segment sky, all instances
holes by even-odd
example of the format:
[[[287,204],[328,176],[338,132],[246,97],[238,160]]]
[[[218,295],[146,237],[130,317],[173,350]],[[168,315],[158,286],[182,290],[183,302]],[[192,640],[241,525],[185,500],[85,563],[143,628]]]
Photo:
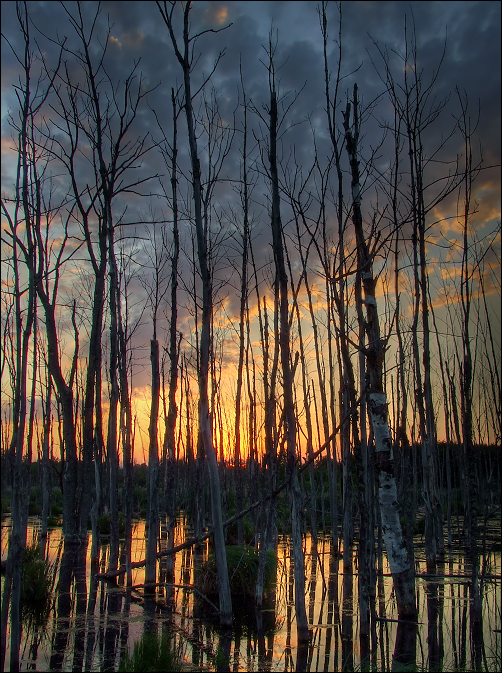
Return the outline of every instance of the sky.
[[[221,52],[222,56],[212,78],[224,127],[237,130],[221,173],[222,180],[215,192],[215,211],[222,223],[223,252],[215,269],[215,278],[223,284],[219,297],[227,325],[226,353],[235,361],[236,343],[232,328],[238,315],[239,297],[230,282],[232,265],[238,264],[238,247],[228,235],[236,227],[228,213],[239,209],[238,185],[242,131],[240,64],[247,97],[257,112],[250,114],[250,147],[254,153],[252,210],[254,252],[265,278],[271,278],[270,228],[267,220],[268,194],[259,160],[259,150],[265,129],[257,113],[263,113],[269,99],[266,50],[272,30],[279,91],[290,108],[282,130],[281,165],[293,167],[293,157],[305,172],[314,157],[314,134],[321,163],[330,152],[325,110],[323,53],[317,2],[254,2],[194,2],[191,16],[192,33],[208,32],[196,42],[195,51],[200,57],[193,75],[194,90],[207,77]],[[392,118],[392,111],[385,94],[383,62],[378,50],[387,54],[396,79],[402,76],[405,21],[409,32],[415,27],[419,66],[427,84],[442,63],[433,91],[434,102],[448,99],[430,134],[424,136],[425,150],[431,155],[439,142],[449,136],[459,110],[456,88],[467,97],[473,121],[479,115],[474,147],[476,160],[482,155],[484,168],[474,188],[479,210],[473,220],[481,236],[493,232],[500,217],[500,2],[363,2],[342,3],[342,55],[340,96],[343,102],[357,83],[363,106],[371,105],[363,128],[362,148],[367,154],[381,142],[384,124]],[[134,137],[147,137],[150,144],[160,141],[159,121],[169,139],[172,127],[171,88],[178,89],[183,81],[166,27],[154,2],[103,2],[97,21],[93,58],[97,58],[110,26],[105,64],[106,73],[114,83],[123,83],[136,63],[136,76],[141,74],[143,91],[149,90],[132,128]],[[2,2],[2,43],[2,194],[11,192],[16,167],[8,116],[17,114],[16,85],[20,69],[12,50],[21,53],[22,39],[17,23],[15,2]],[[128,227],[138,238],[132,254],[136,272],[132,281],[131,314],[141,320],[134,337],[134,385],[138,399],[148,397],[150,323],[144,281],[150,263],[146,238],[152,227],[142,224]],[[171,217],[161,193],[170,186],[161,154],[153,148],[135,168],[134,179],[152,178],[143,183],[140,194],[124,194],[116,205],[116,217],[125,212],[123,223],[146,223]],[[50,65],[56,63],[59,42],[66,38],[69,50],[79,47],[64,7],[55,2],[28,2],[33,35]],[[62,293],[80,295],[86,263],[76,255],[62,282]],[[338,5],[328,3],[330,69],[337,71]],[[191,303],[181,300],[180,329],[186,334],[193,332]],[[183,121],[180,116],[180,166],[188,173],[188,154]],[[374,160],[381,171],[387,170],[391,145],[388,137]],[[443,158],[450,160],[464,151],[457,135],[446,143]],[[182,244],[186,252],[181,262],[186,274],[190,267],[189,227],[182,223]],[[96,2],[82,2],[81,9],[86,27],[90,27],[98,6]],[[455,210],[455,194],[430,216],[449,217]],[[454,221],[445,220],[440,233],[450,239],[459,233]],[[87,163],[81,160],[76,171],[83,184],[92,177]],[[71,56],[66,54],[72,78],[81,76]],[[430,165],[430,176],[439,175],[440,165]],[[299,260],[292,247],[292,267],[298,269]],[[64,3],[69,13],[76,12],[76,2]],[[180,37],[180,14],[177,10],[175,27]],[[431,263],[441,252],[429,248]],[[46,108],[47,119],[55,121],[54,112]],[[189,201],[187,185],[179,188]],[[287,223],[289,212],[285,204],[283,218]],[[200,136],[204,168],[204,137]],[[375,196],[369,188],[367,202]]]

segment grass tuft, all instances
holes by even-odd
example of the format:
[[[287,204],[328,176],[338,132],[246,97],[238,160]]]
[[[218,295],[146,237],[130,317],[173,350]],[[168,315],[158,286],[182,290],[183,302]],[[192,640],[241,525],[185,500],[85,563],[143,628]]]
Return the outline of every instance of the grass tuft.
[[[168,672],[181,671],[180,658],[172,647],[171,638],[168,633],[163,633],[161,638],[155,633],[148,633],[143,635],[140,641],[134,644],[133,656],[130,658],[127,651],[121,658],[118,671],[129,671],[133,673]]]
[[[52,604],[52,587],[54,578],[55,566],[46,560],[41,559],[38,544],[34,543],[23,549],[22,574],[21,601],[23,619],[39,627],[46,623]]]
[[[226,552],[231,592],[233,597],[254,597],[258,570],[259,552],[254,546],[243,547],[235,545],[225,547]],[[211,553],[207,561],[203,564],[201,576],[201,591],[208,596],[214,596],[218,594],[218,580],[214,553]],[[277,557],[270,550],[267,554],[265,577],[265,595],[276,580]]]

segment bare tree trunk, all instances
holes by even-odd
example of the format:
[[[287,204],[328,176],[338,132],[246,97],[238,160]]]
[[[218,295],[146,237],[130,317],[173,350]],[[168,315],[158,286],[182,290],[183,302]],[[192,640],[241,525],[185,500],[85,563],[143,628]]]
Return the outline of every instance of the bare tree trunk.
[[[288,302],[288,282],[284,258],[283,235],[281,218],[277,158],[277,140],[278,114],[274,72],[272,47],[270,45],[270,63],[269,67],[270,81],[270,136],[269,147],[270,175],[272,194],[272,235],[276,277],[275,281],[279,288],[279,306],[280,320],[279,341],[283,382],[285,429],[287,448],[287,472],[289,483],[289,494],[291,510],[293,556],[294,560],[295,590],[295,601],[298,642],[308,642],[309,635],[305,601],[305,575],[301,528],[301,494],[296,467],[296,423],[293,393],[293,378],[290,357],[290,336]]]
[[[55,299],[51,302],[41,279],[37,283],[37,291],[45,312],[45,318],[48,348],[48,365],[50,374],[56,386],[61,405],[63,424],[63,435],[65,462],[63,477],[63,533],[66,542],[73,543],[79,540],[78,514],[76,497],[77,493],[77,449],[73,402],[73,383],[76,361],[78,354],[78,344],[76,344],[69,384],[66,383],[61,367],[59,356],[59,342],[57,333],[55,311]]]
[[[431,182],[425,179],[427,167],[431,160],[425,153],[423,137],[424,130],[437,119],[446,104],[448,97],[438,102],[432,95],[444,55],[444,51],[428,85],[424,85],[423,74],[417,63],[417,41],[415,33],[409,36],[405,19],[405,50],[401,60],[405,83],[396,85],[392,77],[387,54],[378,49],[385,65],[385,77],[381,77],[387,86],[395,113],[396,128],[403,124],[409,158],[409,187],[410,219],[413,224],[413,277],[415,297],[412,327],[412,343],[415,374],[415,404],[418,411],[420,439],[422,455],[422,483],[425,508],[425,536],[426,560],[429,567],[434,568],[438,554],[444,553],[443,521],[438,480],[438,461],[436,427],[432,392],[428,278],[426,250],[427,215],[458,187],[461,181],[461,176],[457,169],[451,171],[440,180],[442,184],[440,191],[431,190]],[[446,143],[446,139],[440,139],[432,156],[436,156]],[[432,194],[426,203],[427,189]],[[418,332],[421,333],[421,353]],[[432,184],[438,185],[437,179]]]
[[[323,428],[325,441],[330,435],[329,422],[334,429],[336,425],[335,398],[335,381],[333,343],[333,328],[335,324],[335,319],[333,303],[333,294],[331,290],[331,264],[328,252],[329,246],[326,229],[325,193],[321,199],[322,247],[317,244],[314,234],[312,241],[317,249],[325,275],[326,300],[327,306],[327,345],[328,349],[327,364],[329,372],[329,396],[324,394],[327,385],[325,371],[326,367],[323,361],[310,288],[307,276],[305,274],[305,284],[309,301],[309,309],[314,337],[318,380],[321,393],[321,404]],[[327,469],[331,526],[334,543],[331,547],[331,553],[337,553],[338,549],[338,464],[335,437],[333,433],[327,447]],[[306,226],[305,214],[300,205],[299,212]],[[297,209],[300,204],[296,203]]]
[[[207,460],[209,473],[212,517],[214,529],[215,553],[219,587],[220,609],[220,624],[227,627],[232,625],[232,606],[226,556],[222,514],[220,484],[216,454],[213,443],[208,391],[211,341],[211,324],[213,305],[212,287],[208,256],[207,233],[204,228],[202,213],[202,200],[201,173],[194,122],[193,100],[191,90],[191,40],[189,34],[189,15],[191,8],[191,2],[187,2],[183,11],[183,54],[179,49],[173,30],[172,17],[175,5],[168,9],[167,3],[158,2],[157,6],[168,29],[176,56],[183,70],[184,86],[184,103],[188,133],[189,146],[192,170],[192,183],[198,258],[202,287],[202,318],[200,338],[200,354],[198,375],[199,389],[199,433]]]
[[[53,80],[44,83],[42,76],[32,84],[32,68],[35,58],[30,40],[30,21],[26,4],[17,3],[18,26],[22,36],[22,55],[13,52],[23,71],[16,94],[19,104],[19,122],[10,121],[17,136],[17,168],[13,198],[3,199],[1,205],[6,224],[5,233],[10,240],[11,253],[9,257],[13,275],[13,304],[15,336],[12,341],[13,359],[12,391],[13,399],[12,432],[7,453],[10,465],[11,483],[11,509],[12,527],[10,535],[2,606],[1,629],[1,662],[4,669],[7,635],[7,623],[10,609],[11,640],[10,645],[10,671],[20,671],[21,617],[21,597],[23,554],[26,543],[28,504],[30,495],[30,473],[35,406],[37,345],[36,340],[36,303],[46,259],[40,233],[41,221],[46,212],[42,192],[45,184],[44,173],[47,163],[43,141],[37,135],[36,118],[52,88]],[[26,423],[28,411],[28,363],[30,342],[32,342],[33,356],[31,402],[28,428],[26,437]],[[21,292],[20,251],[23,255],[27,270],[27,289]],[[13,207],[13,215],[6,205],[10,200]],[[54,357],[49,362],[49,367],[54,366]],[[56,279],[60,271],[56,267]],[[63,238],[63,248],[67,241]],[[26,292],[26,299],[21,298]]]
[[[118,504],[118,471],[119,465],[117,428],[118,424],[118,408],[120,396],[118,377],[119,355],[118,317],[116,282],[116,265],[110,265],[110,293],[109,297],[110,307],[110,354],[109,358],[110,392],[107,440],[107,451],[109,467],[109,495],[110,517],[110,553],[108,563],[109,572],[118,568],[119,558],[119,527]],[[110,261],[112,257],[112,249],[109,248]]]
[[[5,624],[2,624],[2,661],[5,656],[7,617],[9,601],[10,605],[11,640],[10,647],[10,670],[15,671],[20,670],[21,618],[21,608],[20,599],[21,595],[23,551],[26,545],[26,524],[23,501],[29,500],[29,494],[23,490],[23,458],[27,409],[28,352],[35,316],[35,298],[32,269],[30,275],[27,314],[23,327],[21,308],[21,297],[18,268],[18,247],[15,239],[17,222],[13,232],[12,260],[14,271],[15,316],[16,330],[16,378],[14,392],[13,428],[9,451],[11,478],[11,511],[12,527],[9,539],[5,588],[3,597],[5,614]],[[4,618],[2,613],[2,623]]]
[[[451,439],[451,430],[450,407],[446,372],[439,332],[436,322],[434,310],[431,303],[431,310],[435,333],[439,359],[443,396],[443,404],[446,440],[445,453],[445,465],[447,488],[447,544],[450,549],[452,545],[451,513],[452,497],[452,486],[451,463],[450,453]]]
[[[332,143],[338,185],[336,209],[338,228],[338,268],[334,259],[331,284],[326,277],[328,308],[328,345],[330,356],[330,379],[332,427],[336,425],[334,408],[335,404],[334,367],[332,353],[331,320],[336,333],[336,339],[339,349],[338,357],[340,373],[339,405],[343,419],[346,413],[349,406],[348,399],[353,400],[355,395],[355,380],[346,337],[345,277],[343,272],[345,263],[344,242],[345,220],[344,208],[343,177],[341,158],[342,137],[338,135],[335,114],[339,104],[339,90],[341,78],[342,58],[342,2],[338,6],[339,19],[337,40],[338,50],[338,61],[336,75],[331,93],[331,75],[328,65],[328,35],[327,2],[322,2],[320,14],[323,43],[325,93],[329,135]],[[351,552],[346,548],[351,546],[351,521],[348,517],[351,504],[350,486],[347,479],[349,473],[350,449],[348,445],[349,422],[342,430],[340,442],[342,450],[343,470],[343,516],[344,556],[348,564]],[[337,512],[337,453],[333,444],[334,492],[334,503],[331,508]],[[335,305],[339,318],[338,331],[335,322]],[[357,418],[353,417],[352,425],[354,430],[357,426]],[[337,537],[338,519],[334,531],[334,537]],[[326,241],[325,236],[325,259],[327,260]],[[335,286],[339,281],[340,289]]]
[[[109,239],[110,305],[112,325],[111,344],[111,353],[115,370],[111,371],[113,408],[110,407],[109,438],[110,476],[111,525],[115,525],[114,506],[118,488],[118,449],[117,424],[120,431],[123,454],[123,471],[124,477],[122,495],[125,531],[125,558],[127,587],[132,584],[131,565],[132,523],[132,438],[133,434],[132,425],[132,412],[129,391],[127,356],[127,338],[122,317],[120,280],[117,265],[115,250],[113,225],[110,223],[108,234]],[[116,418],[118,402],[120,402],[120,416]],[[116,527],[118,534],[118,517]],[[111,550],[115,555],[115,548]],[[115,418],[111,416],[112,410]],[[114,542],[119,539],[114,537]]]
[[[51,420],[52,413],[51,409],[52,389],[52,382],[47,372],[47,379],[46,396],[44,401],[43,416],[42,456],[42,502],[41,525],[41,538],[47,538],[47,519],[49,514],[50,500],[50,490],[51,480],[49,456],[49,448]]]
[[[471,566],[472,577],[471,588],[471,636],[475,652],[479,652],[479,643],[482,638],[482,600],[479,576],[478,525],[478,509],[479,489],[477,481],[477,462],[473,442],[473,393],[474,367],[471,349],[471,314],[473,289],[472,273],[469,255],[469,236],[471,225],[471,206],[473,182],[479,168],[473,165],[472,146],[473,129],[467,111],[467,103],[457,90],[461,111],[461,115],[458,123],[464,140],[465,154],[464,183],[464,210],[462,219],[463,239],[460,294],[462,327],[462,361],[460,383],[464,463],[468,472],[462,476],[466,483],[467,498],[465,504],[465,512],[467,535],[467,545]],[[480,665],[481,661],[477,659],[476,666]]]
[[[241,432],[241,404],[243,381],[243,371],[245,348],[245,320],[248,291],[248,252],[249,230],[249,194],[247,156],[247,101],[241,74],[241,84],[243,91],[244,125],[243,132],[242,163],[242,186],[241,201],[243,212],[242,253],[240,295],[239,328],[239,352],[237,372],[237,384],[235,406],[235,429],[234,470],[236,481],[236,491],[237,509],[242,507],[244,498],[244,487],[242,479]],[[243,521],[241,518],[238,523],[237,543],[242,547],[244,540],[244,528]]]
[[[399,617],[406,619],[416,619],[417,613],[413,567],[410,566],[402,533],[397,506],[397,493],[393,467],[392,446],[387,415],[387,401],[383,386],[382,368],[385,355],[385,344],[380,335],[378,315],[375,294],[376,284],[372,269],[372,258],[364,235],[361,208],[361,188],[359,175],[358,146],[360,117],[358,109],[357,84],[354,88],[352,124],[350,120],[351,104],[347,103],[344,119],[346,146],[351,168],[353,201],[352,208],[352,219],[355,230],[358,255],[358,271],[361,275],[366,313],[366,325],[367,345],[365,350],[368,381],[368,409],[375,442],[376,463],[379,482],[379,499],[383,533],[390,567],[394,583]]]
[[[435,516],[435,494],[433,484],[433,475],[430,468],[431,449],[430,442],[433,441],[429,435],[432,421],[430,417],[431,407],[426,401],[425,396],[426,389],[430,392],[430,380],[427,376],[428,385],[424,387],[418,339],[418,323],[421,305],[423,313],[424,303],[427,308],[427,298],[422,296],[425,291],[423,275],[425,271],[422,264],[421,255],[419,260],[417,241],[420,240],[420,253],[422,249],[422,242],[424,231],[419,223],[418,204],[414,203],[413,207],[414,227],[414,249],[413,260],[415,291],[415,302],[412,328],[412,338],[416,387],[416,404],[418,408],[420,433],[422,468],[422,494],[425,506],[425,543],[427,567],[430,573],[435,571],[437,551],[434,520]],[[426,341],[424,332],[424,357],[426,350]],[[416,166],[412,165],[412,177]],[[415,202],[417,198],[414,191],[413,197]],[[422,277],[418,274],[422,270]],[[428,362],[430,372],[430,358]],[[431,396],[427,394],[427,401]],[[424,363],[424,369],[428,370]],[[410,144],[412,139],[410,134]],[[410,153],[414,152],[410,148]],[[422,312],[423,321],[425,320]]]
[[[159,452],[158,429],[161,384],[159,344],[157,337],[157,326],[158,314],[165,290],[166,278],[165,269],[167,264],[166,249],[166,244],[163,231],[160,245],[155,227],[151,239],[152,251],[145,250],[146,255],[152,263],[153,277],[151,281],[145,278],[141,281],[147,291],[152,312],[152,320],[153,332],[150,344],[151,376],[151,396],[149,434],[148,490],[147,501],[147,517],[146,526],[148,538],[147,543],[145,582],[145,590],[150,594],[155,594],[157,541],[159,530]],[[174,441],[171,442],[172,463],[174,466]],[[177,353],[176,332],[174,328],[174,347]]]
[[[158,497],[159,475],[158,434],[158,423],[160,392],[160,369],[159,346],[156,336],[156,317],[154,317],[154,329],[150,355],[152,375],[152,385],[149,432],[149,447],[148,514],[148,532],[145,575],[145,592],[155,594],[157,541],[159,524],[159,504]]]
[[[366,404],[363,398],[360,408],[361,441],[354,443],[354,459],[358,474],[359,535],[358,544],[358,581],[360,628],[361,662],[362,666],[368,664],[369,653],[370,623],[370,596],[372,592],[371,580],[373,575],[371,565],[373,559],[370,550],[374,543],[374,529],[372,513],[373,504],[372,492],[370,488],[368,447],[366,433]],[[365,341],[365,327],[364,318],[362,314],[361,277],[359,272],[356,276],[355,294],[359,328],[359,345],[361,349],[359,353],[359,374],[361,390],[366,387],[366,365],[364,353]]]
[[[398,346],[396,360],[398,367],[398,373],[396,379],[396,407],[394,416],[396,427],[396,446],[399,452],[400,465],[398,491],[400,511],[405,520],[404,532],[407,548],[408,557],[411,567],[414,567],[414,545],[413,540],[415,515],[413,481],[415,473],[412,469],[412,452],[416,450],[410,444],[407,433],[408,393],[406,382],[406,369],[405,346],[403,336],[401,304],[400,273],[400,259],[399,255],[401,238],[400,239],[399,190],[400,160],[401,138],[401,118],[395,105],[394,107],[394,164],[392,168],[392,181],[391,186],[392,204],[392,222],[395,230],[394,251],[394,265],[395,321]]]
[[[170,364],[169,375],[168,411],[165,422],[165,433],[163,451],[164,481],[163,488],[162,509],[166,511],[167,519],[168,548],[173,546],[176,512],[175,485],[174,473],[175,465],[175,434],[178,411],[176,396],[178,384],[179,343],[177,336],[177,321],[178,307],[177,300],[179,249],[180,251],[178,220],[177,171],[177,115],[175,94],[172,88],[171,95],[173,114],[173,137],[171,151],[171,184],[173,223],[173,250],[171,260],[171,311],[169,327],[169,360]]]
[[[297,323],[300,361],[301,365],[302,377],[303,404],[304,408],[306,428],[307,454],[308,460],[312,459],[313,449],[313,433],[312,418],[310,402],[310,385],[308,379],[308,372],[305,353],[304,342],[301,324],[301,316],[298,301],[298,293],[302,279],[308,288],[307,270],[307,261],[304,257],[301,247],[301,241],[297,218],[296,218],[298,242],[302,267],[302,275],[298,289],[293,298],[293,310],[296,314],[297,318]],[[309,467],[310,495],[310,522],[312,541],[313,556],[316,557],[317,553],[317,517],[316,492],[314,462],[315,461],[311,460]],[[285,251],[292,285],[293,285],[293,274],[287,249],[286,247]],[[309,289],[306,291],[310,294]]]
[[[275,396],[279,351],[278,339],[275,339],[271,368],[269,363],[270,355],[269,325],[266,298],[263,296],[263,317],[252,242],[250,241],[250,254],[255,280],[263,364],[264,416],[264,454],[262,463],[264,480],[268,477],[264,490],[268,487],[270,498],[267,508],[263,508],[262,517],[264,521],[260,533],[260,544],[259,561],[255,594],[255,604],[258,609],[262,608],[266,563],[266,554],[269,549],[276,551],[277,543],[277,501],[273,495],[277,482],[277,449],[275,420],[276,412],[276,401]],[[274,319],[277,320],[278,291],[277,284],[274,289]],[[256,399],[255,393],[252,399]]]

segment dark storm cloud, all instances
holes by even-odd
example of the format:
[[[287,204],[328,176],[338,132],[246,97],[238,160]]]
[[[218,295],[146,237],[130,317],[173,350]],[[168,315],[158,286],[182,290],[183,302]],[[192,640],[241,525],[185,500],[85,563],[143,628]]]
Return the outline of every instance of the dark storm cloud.
[[[350,90],[354,79],[358,80],[361,92],[368,100],[382,90],[367,51],[377,60],[371,37],[390,50],[404,48],[404,14],[408,13],[408,32],[412,31],[412,13],[416,27],[420,63],[427,71],[436,68],[448,29],[447,54],[437,88],[446,94],[457,85],[468,90],[470,97],[480,101],[489,132],[498,130],[498,107],[501,80],[497,75],[500,59],[500,5],[492,2],[411,2],[351,2],[343,4],[343,74],[347,75],[360,66],[358,73],[345,81],[344,90]],[[214,77],[214,82],[228,100],[228,110],[236,105],[239,82],[239,58],[241,58],[248,96],[259,106],[268,99],[266,70],[259,60],[266,61],[265,49],[271,27],[277,30],[277,57],[278,75],[284,90],[298,91],[306,84],[292,114],[299,119],[324,108],[322,51],[317,2],[195,2],[191,15],[193,30],[218,29],[229,23],[234,24],[222,33],[205,35],[197,44],[202,56],[194,79],[208,73],[220,50],[225,49],[226,53]],[[160,86],[149,98],[150,105],[162,115],[170,117],[169,100],[171,87],[181,84],[181,73],[155,3],[103,2],[97,35],[103,40],[109,18],[112,29],[106,70],[114,80],[123,79],[129,73],[134,61],[141,59],[139,67],[147,87]],[[56,3],[30,2],[29,7],[33,22],[45,35],[68,37],[70,46],[74,39],[63,9]],[[11,85],[16,66],[14,58],[3,44],[2,87],[6,105],[13,102]],[[15,25],[15,2],[3,2],[2,7],[3,30],[15,47],[21,47],[20,36]],[[332,2],[328,8],[332,68],[336,67],[337,47],[332,41],[338,37],[338,14]],[[97,7],[95,2],[84,2],[81,8],[89,23]],[[151,117],[144,113],[141,120],[145,128],[154,128]],[[57,48],[43,43],[54,56]],[[67,3],[69,10],[74,11],[76,3]]]
[[[285,126],[283,158],[290,158],[294,147],[296,158],[307,172],[314,153],[310,120],[316,132],[320,160],[325,161],[330,151],[325,115],[324,70],[317,2],[195,2],[191,14],[192,32],[220,29],[232,22],[228,29],[200,37],[194,53],[201,55],[193,79],[194,91],[211,70],[221,51],[226,51],[212,79],[217,92],[222,119],[237,128],[233,147],[221,175],[228,180],[216,192],[226,214],[230,202],[238,213],[239,199],[236,189],[240,173],[240,155],[242,120],[239,65],[241,61],[247,96],[263,115],[269,102],[266,49],[271,29],[276,46],[276,67],[280,93],[287,94],[286,105],[298,94]],[[363,101],[368,104],[384,92],[384,86],[375,70],[375,64],[383,73],[382,62],[372,40],[389,53],[396,79],[402,78],[402,61],[392,52],[405,53],[405,13],[409,35],[415,25],[419,63],[427,83],[438,65],[446,42],[446,54],[434,92],[439,102],[457,87],[468,94],[471,114],[476,115],[479,99],[481,114],[477,137],[488,164],[500,164],[500,3],[489,2],[349,2],[343,4],[342,54],[342,102],[357,80]],[[103,2],[96,30],[102,45],[106,38],[109,18],[111,29],[105,68],[113,82],[124,81],[137,62],[146,89],[153,89],[135,121],[133,134],[161,139],[152,109],[156,111],[169,140],[171,132],[171,87],[178,88],[183,80],[167,31],[154,2]],[[28,2],[30,16],[41,34],[32,29],[52,64],[57,57],[58,48],[42,36],[66,38],[72,49],[80,49],[63,8],[54,2]],[[267,219],[268,189],[255,171],[252,178],[258,182],[253,195],[253,211],[255,215],[255,253],[260,264],[271,258],[269,225]],[[127,221],[170,218],[170,210],[163,199],[128,195],[117,206],[117,214],[122,212],[127,201]],[[18,66],[8,47],[2,42],[2,148],[10,133],[5,116],[7,109],[15,110],[16,101],[12,86],[18,75]],[[378,145],[382,133],[381,122],[393,114],[384,98],[364,129],[364,149]],[[23,44],[16,24],[15,2],[2,2],[2,29],[18,53]],[[164,185],[169,190],[168,176],[161,155],[153,149],[143,160],[134,177],[163,175]],[[328,4],[330,69],[336,73],[338,54],[338,11],[335,3]],[[455,93],[437,123],[434,137],[425,140],[431,150],[442,135],[447,136],[455,119]],[[190,172],[183,120],[180,116],[180,163],[187,176]],[[9,156],[3,153],[2,190],[11,190],[12,174]],[[95,1],[80,5],[88,27],[98,7]],[[500,191],[495,188],[485,195],[492,211],[500,208]],[[266,133],[263,123],[251,113],[250,124],[257,138]],[[238,312],[238,298],[229,287],[228,310],[231,316]],[[498,173],[494,171],[481,177],[481,184],[498,185]],[[157,179],[142,187],[143,194],[161,192]],[[147,318],[143,329],[138,332],[137,342],[148,343],[149,328]],[[147,266],[147,257],[139,242],[134,259]],[[185,222],[181,238],[189,250],[190,226]],[[462,150],[458,143],[447,147],[451,158]],[[379,161],[383,171],[390,160],[385,154]],[[82,164],[81,170],[91,179],[90,167]],[[290,214],[284,203],[283,220],[287,222]],[[176,26],[181,29],[181,13],[176,13]],[[220,275],[228,274],[228,266],[222,263]],[[190,203],[189,189],[185,184],[183,194]],[[76,3],[67,3],[68,11],[75,12]],[[96,41],[94,55],[98,59],[100,47]],[[250,147],[256,142],[250,132]],[[188,312],[182,309],[183,318],[189,318]]]

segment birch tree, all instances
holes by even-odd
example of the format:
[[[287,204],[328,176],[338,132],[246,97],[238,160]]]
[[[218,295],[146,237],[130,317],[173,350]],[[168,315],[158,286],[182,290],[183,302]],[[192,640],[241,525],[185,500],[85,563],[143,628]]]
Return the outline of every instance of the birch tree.
[[[352,200],[352,221],[355,231],[358,261],[357,266],[362,282],[361,310],[365,312],[366,345],[365,350],[368,385],[367,396],[369,416],[374,438],[377,475],[379,483],[379,500],[383,534],[389,563],[393,579],[399,618],[404,619],[417,619],[417,610],[415,595],[414,570],[409,561],[402,532],[397,504],[397,492],[394,474],[392,443],[388,421],[387,398],[383,385],[383,366],[386,344],[380,333],[379,318],[376,299],[376,282],[373,272],[373,251],[370,247],[363,228],[362,203],[362,191],[359,168],[358,147],[360,128],[360,118],[357,85],[354,85],[352,102],[348,102],[344,114],[344,125],[346,149],[350,163]]]
[[[393,176],[393,209],[395,214],[400,210],[400,222],[395,221],[395,227],[400,226],[407,222],[411,223],[413,249],[412,254],[414,301],[411,334],[415,383],[415,402],[418,413],[422,467],[422,495],[425,507],[425,541],[427,564],[433,570],[438,554],[444,554],[443,522],[438,479],[437,431],[432,389],[430,304],[428,263],[426,250],[428,225],[427,216],[455,190],[462,180],[455,160],[448,162],[451,170],[439,178],[427,178],[430,165],[443,150],[454,133],[454,128],[444,135],[434,147],[432,157],[427,156],[425,148],[425,134],[438,119],[449,101],[449,95],[438,102],[433,94],[445,54],[446,46],[429,82],[425,81],[424,71],[419,67],[415,32],[409,35],[405,18],[405,50],[401,57],[404,76],[404,82],[396,82],[391,70],[388,54],[377,45],[377,49],[383,62],[384,74],[377,72],[387,88],[394,111],[394,133],[400,149],[396,150],[396,162],[403,143],[407,146],[409,173],[409,185],[407,193],[397,187],[398,173]],[[402,351],[401,336],[398,332],[399,347]],[[422,337],[420,344],[419,333]]]

